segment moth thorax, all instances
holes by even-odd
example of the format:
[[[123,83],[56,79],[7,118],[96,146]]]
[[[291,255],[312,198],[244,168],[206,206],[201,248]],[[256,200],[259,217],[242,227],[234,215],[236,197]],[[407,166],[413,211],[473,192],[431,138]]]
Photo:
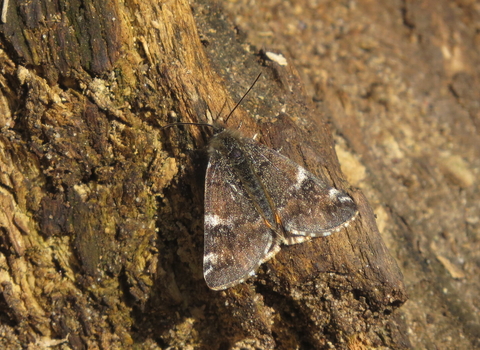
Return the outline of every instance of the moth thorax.
[[[232,146],[227,149],[229,159],[233,165],[237,167],[240,166],[247,166],[248,160],[245,156],[245,155],[242,149],[237,145],[230,145]]]
[[[244,164],[247,159],[245,156],[245,152],[243,149],[243,145],[242,141],[239,137],[229,130],[225,130],[217,135],[211,140],[210,148],[212,151],[216,151],[223,155],[231,164],[235,166]]]

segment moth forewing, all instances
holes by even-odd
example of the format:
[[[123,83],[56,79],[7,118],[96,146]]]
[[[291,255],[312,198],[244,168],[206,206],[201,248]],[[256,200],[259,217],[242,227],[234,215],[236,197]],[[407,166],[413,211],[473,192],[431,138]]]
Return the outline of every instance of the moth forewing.
[[[204,277],[208,286],[212,289],[217,290],[225,289],[241,282],[254,274],[258,267],[273,248],[275,243],[270,228],[264,224],[264,219],[251,200],[250,194],[239,176],[232,168],[228,158],[222,155],[222,152],[212,149],[206,175],[205,188],[205,218],[204,241]]]

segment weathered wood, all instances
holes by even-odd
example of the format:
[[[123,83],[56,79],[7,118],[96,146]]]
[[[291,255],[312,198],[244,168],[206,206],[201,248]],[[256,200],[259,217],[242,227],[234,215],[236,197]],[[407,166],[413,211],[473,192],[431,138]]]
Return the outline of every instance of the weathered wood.
[[[329,124],[308,99],[292,62],[282,67],[244,43],[216,5],[207,2],[192,4],[179,0],[160,3],[154,1],[63,3],[27,3],[10,5],[8,21],[2,25],[1,79],[0,200],[5,211],[1,214],[0,286],[4,301],[1,305],[3,348],[52,344],[63,341],[73,349],[88,348],[162,347],[219,349],[251,346],[262,349],[386,347],[396,349],[408,348],[408,337],[395,311],[407,299],[401,273],[380,237],[373,213],[361,191],[349,187],[342,177]],[[187,122],[206,121],[230,110],[260,71],[264,76],[227,125],[274,148],[353,195],[360,208],[360,215],[352,226],[332,236],[285,248],[260,269],[257,277],[223,292],[211,292],[202,278],[203,228],[203,183],[206,158],[203,151],[211,131],[192,127],[159,129],[173,120]]]

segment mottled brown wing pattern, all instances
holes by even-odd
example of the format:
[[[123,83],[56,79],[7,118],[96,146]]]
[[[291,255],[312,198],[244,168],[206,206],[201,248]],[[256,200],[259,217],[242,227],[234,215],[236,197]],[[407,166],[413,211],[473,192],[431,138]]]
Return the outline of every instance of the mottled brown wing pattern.
[[[263,218],[257,211],[241,181],[229,165],[228,160],[216,153],[211,153],[205,183],[205,211],[204,246],[204,277],[207,284],[212,290],[222,290],[242,282],[247,278],[253,275],[258,267],[267,257],[271,257],[278,249],[278,245],[271,230],[265,223]]]
[[[310,237],[326,236],[348,225],[350,221],[354,219],[357,213],[357,208],[352,198],[346,194],[330,186],[324,181],[319,179],[305,169],[279,153],[273,150],[248,139],[244,139],[245,144],[254,163],[266,190],[272,199],[287,235],[284,244],[290,244],[299,243]]]

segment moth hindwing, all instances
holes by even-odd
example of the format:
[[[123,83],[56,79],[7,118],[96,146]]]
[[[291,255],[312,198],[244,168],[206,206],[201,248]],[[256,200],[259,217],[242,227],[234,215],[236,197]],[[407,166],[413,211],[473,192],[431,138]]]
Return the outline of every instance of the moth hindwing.
[[[358,209],[350,196],[332,187],[283,155],[252,140],[240,136],[236,131],[221,129],[211,139],[209,147],[209,162],[206,174],[205,186],[204,277],[207,284],[212,290],[223,290],[242,282],[250,276],[254,275],[259,265],[271,258],[280,250],[280,244],[292,244],[299,243],[311,237],[327,236],[347,225],[356,215]]]

